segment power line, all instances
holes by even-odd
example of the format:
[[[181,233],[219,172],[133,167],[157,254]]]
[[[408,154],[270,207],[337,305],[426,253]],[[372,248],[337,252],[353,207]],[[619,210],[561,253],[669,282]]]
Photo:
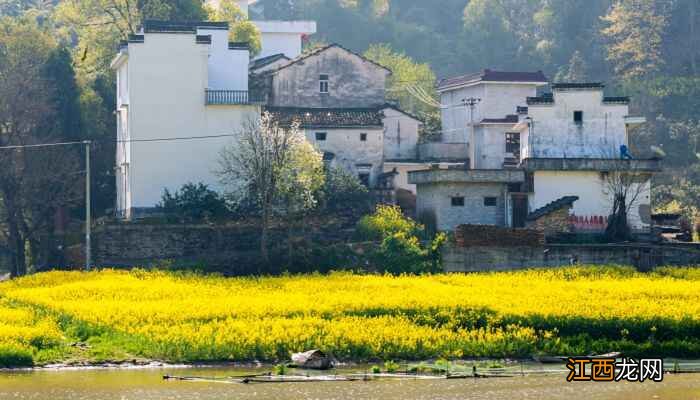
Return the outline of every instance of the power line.
[[[192,136],[184,137],[162,138],[140,139],[119,140],[99,139],[88,141],[78,141],[66,142],[46,143],[36,144],[16,145],[0,146],[0,149],[16,149],[27,148],[50,147],[69,145],[84,144],[87,142],[108,142],[121,143],[144,142],[158,142],[169,141],[192,140],[217,138],[228,137],[233,137],[238,136],[235,134],[222,134],[218,135]]]
[[[85,144],[86,141],[71,141],[73,142],[68,142],[46,143],[36,144],[16,145],[0,146],[0,149],[15,149],[26,148],[47,147],[62,146],[66,145]]]

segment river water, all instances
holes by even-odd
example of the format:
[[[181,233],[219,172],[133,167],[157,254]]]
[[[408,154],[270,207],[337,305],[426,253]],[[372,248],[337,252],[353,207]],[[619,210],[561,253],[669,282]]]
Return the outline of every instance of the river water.
[[[541,376],[528,376],[512,378],[496,378],[444,380],[419,380],[348,382],[280,383],[249,384],[212,382],[164,381],[162,375],[213,376],[222,377],[250,373],[251,369],[215,368],[197,368],[45,370],[0,372],[0,399],[38,399],[45,400],[110,399],[119,400],[136,399],[143,400],[188,399],[399,399],[510,399],[613,399],[632,400],[645,399],[700,400],[700,374],[665,375],[662,383],[648,382],[641,383],[621,382],[566,382],[564,372]]]

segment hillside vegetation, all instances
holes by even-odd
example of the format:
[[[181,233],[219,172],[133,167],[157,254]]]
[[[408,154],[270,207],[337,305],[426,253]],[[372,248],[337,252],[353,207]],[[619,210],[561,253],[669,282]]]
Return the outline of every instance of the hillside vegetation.
[[[321,347],[343,360],[497,357],[527,357],[538,353],[577,355],[621,350],[629,355],[700,357],[700,270],[666,267],[644,275],[624,267],[585,266],[573,268],[512,272],[392,277],[343,273],[257,278],[232,278],[138,270],[129,271],[59,272],[42,273],[0,284],[0,366],[28,365],[53,361],[81,360],[98,361],[143,358],[185,362],[202,361],[287,360],[291,352]]]

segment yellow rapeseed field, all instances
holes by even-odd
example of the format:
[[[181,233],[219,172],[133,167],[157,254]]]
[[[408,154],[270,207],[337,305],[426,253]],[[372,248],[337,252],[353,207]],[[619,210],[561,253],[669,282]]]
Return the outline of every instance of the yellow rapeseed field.
[[[78,335],[79,340],[104,342],[118,336],[137,355],[176,361],[213,360],[274,360],[288,358],[289,352],[321,347],[340,358],[360,360],[376,358],[422,359],[435,357],[522,356],[538,353],[584,354],[588,352],[622,350],[629,353],[692,356],[700,355],[700,273],[695,269],[669,268],[642,275],[624,267],[587,267],[533,270],[514,272],[397,277],[343,273],[257,278],[235,278],[137,270],[130,271],[60,272],[43,273],[0,284],[0,342],[31,346],[36,331],[47,332],[45,340]],[[62,334],[56,322],[61,320]]]

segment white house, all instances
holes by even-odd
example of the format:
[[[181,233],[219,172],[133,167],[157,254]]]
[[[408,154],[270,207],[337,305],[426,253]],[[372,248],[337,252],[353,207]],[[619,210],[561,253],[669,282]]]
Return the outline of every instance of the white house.
[[[464,164],[409,173],[409,182],[417,185],[417,215],[426,215],[439,229],[450,230],[459,224],[472,223],[521,227],[534,218],[540,218],[564,205],[571,206],[571,229],[593,231],[604,229],[604,222],[612,210],[611,175],[623,173],[638,180],[631,190],[635,199],[628,213],[629,225],[636,231],[647,231],[650,227],[650,178],[658,169],[658,160],[631,159],[621,151],[628,148],[631,128],[644,122],[643,118],[629,117],[628,99],[624,97],[605,97],[601,83],[551,83],[552,92],[537,96],[537,88],[548,83],[542,72],[507,72],[486,70],[481,72],[443,80],[437,87],[441,96],[443,131],[441,142],[428,144],[438,149],[453,147],[466,154]]]
[[[117,212],[123,217],[130,218],[139,210],[152,208],[159,202],[164,189],[177,190],[186,182],[204,182],[216,188],[218,180],[213,172],[216,166],[217,153],[231,138],[226,136],[235,132],[246,119],[259,117],[260,107],[248,94],[248,72],[249,53],[247,44],[228,43],[228,24],[207,22],[195,23],[170,23],[146,21],[141,32],[121,44],[118,54],[111,64],[117,75],[117,163],[116,168],[117,190]]]

